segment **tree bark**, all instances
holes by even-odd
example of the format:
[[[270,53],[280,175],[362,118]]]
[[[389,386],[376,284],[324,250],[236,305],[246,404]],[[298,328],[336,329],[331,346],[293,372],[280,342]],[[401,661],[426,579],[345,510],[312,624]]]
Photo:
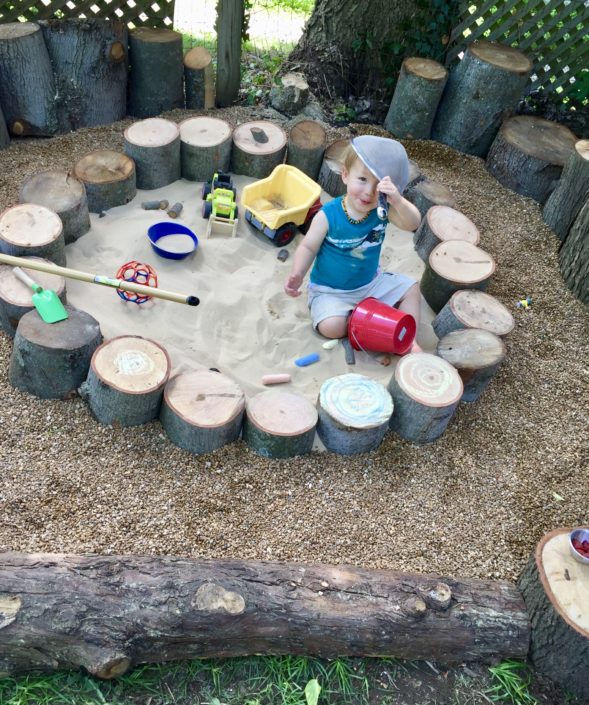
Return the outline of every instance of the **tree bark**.
[[[94,351],[87,379],[80,387],[80,394],[88,403],[94,415],[100,423],[110,425],[117,424],[124,427],[144,424],[156,418],[159,414],[164,388],[169,376],[171,363],[167,352],[157,342],[137,336],[120,336],[104,343]]]
[[[111,208],[129,203],[136,196],[136,172],[134,160],[122,153],[109,150],[98,150],[88,154],[76,163],[74,169],[74,174],[84,184],[87,194],[89,210],[94,213],[101,213]]]
[[[542,538],[519,579],[518,584],[526,604],[532,625],[530,649],[530,659],[538,672],[548,677],[585,702],[589,699],[589,681],[587,677],[587,664],[589,660],[589,614],[587,610],[587,596],[589,592],[589,572],[586,565],[579,564],[571,557],[568,542],[569,529],[556,529]]]
[[[481,291],[470,289],[463,289],[455,292],[438,314],[432,323],[433,330],[438,338],[442,338],[453,331],[468,328],[476,328],[486,330],[499,336],[507,335],[513,328],[515,323],[513,317],[507,308],[495,298]]]
[[[217,19],[216,23],[217,39],[217,59],[216,98],[218,107],[228,107],[236,101],[239,94],[241,61],[241,34],[244,16],[244,0],[217,0]]]
[[[175,31],[163,28],[137,27],[129,33],[129,53],[130,65],[128,111],[130,115],[141,118],[159,116],[162,112],[184,107],[184,80],[182,35]]]
[[[288,458],[309,453],[312,449],[318,417],[315,407],[303,397],[293,393],[276,390],[270,390],[259,393],[247,401],[243,432],[243,438],[249,447],[261,456],[272,458]]]
[[[0,673],[11,675],[24,672],[84,668],[99,678],[117,678],[135,664],[196,658],[240,656],[255,654],[337,656],[390,656],[409,659],[432,659],[446,663],[525,657],[528,649],[529,621],[519,592],[512,583],[409,574],[344,566],[290,564],[233,560],[197,561],[169,557],[95,556],[8,553],[0,555]]]
[[[184,66],[184,75],[186,108],[196,110],[204,109],[208,110],[215,107],[215,78],[211,55],[205,47],[195,47],[185,54],[183,62]]]
[[[321,386],[318,403],[319,418],[317,428],[317,433],[327,450],[343,455],[352,455],[375,450],[381,443],[388,429],[390,418],[393,411],[393,404],[390,394],[383,385],[362,375],[351,373],[329,378]]]
[[[128,64],[127,59],[128,33],[126,25],[119,20],[66,18],[40,22],[48,52],[52,63],[58,95],[57,108],[61,131],[66,132],[83,127],[110,124],[124,118],[126,114]]]
[[[18,257],[23,256],[34,256],[47,259],[56,264],[62,266],[66,265],[65,244],[62,221],[55,212],[44,206],[31,203],[25,203],[8,208],[0,216],[0,252],[4,254]]]
[[[346,193],[346,187],[341,178],[343,163],[343,156],[350,143],[350,139],[340,139],[329,145],[325,152],[318,178],[318,182],[326,193],[334,197],[342,195]]]
[[[56,87],[50,59],[40,26],[35,23],[22,23],[16,22],[0,25],[0,73],[2,77],[0,84],[0,102],[8,129],[13,134],[19,136],[33,135],[46,136],[56,135],[59,128],[55,98],[56,94]]]
[[[49,170],[34,174],[26,179],[21,186],[19,193],[19,203],[36,203],[56,212],[62,222],[65,245],[73,242],[90,230],[91,225],[90,220],[87,194],[83,183],[70,173],[63,171],[55,171]]]
[[[180,156],[181,150],[179,129],[175,123],[161,118],[151,118],[134,123],[124,131],[124,152],[135,161],[136,177],[136,186],[140,189],[151,190],[165,186],[181,178],[181,163]]]
[[[561,175],[564,166],[574,149],[577,138],[566,126],[534,116],[519,115],[505,121],[496,137],[488,154],[486,162],[487,169],[503,186],[543,204],[554,189]]]
[[[544,221],[551,227],[561,241],[565,240],[571,227],[583,204],[589,196],[589,139],[577,141],[566,163],[556,187],[546,202],[543,212]]]
[[[522,95],[532,69],[532,62],[519,50],[493,42],[478,40],[468,46],[462,59],[451,71],[437,112],[432,131],[432,138],[460,151],[482,157],[486,155],[503,120],[514,111]]]
[[[326,131],[318,122],[307,120],[301,120],[290,130],[287,149],[287,164],[297,167],[311,178],[317,180],[323,159],[326,145]]]
[[[10,137],[3,112],[0,106],[0,149],[8,147],[10,143]]]
[[[559,254],[560,269],[565,283],[577,298],[589,305],[589,199],[587,199],[572,226]]]
[[[406,440],[421,444],[432,442],[443,434],[457,407],[463,392],[463,384],[457,370],[442,358],[426,353],[411,353],[401,358],[387,387],[394,402],[394,410],[390,420],[390,429]]]
[[[67,306],[68,318],[50,325],[43,322],[36,310],[25,314],[20,320],[15,336],[9,371],[9,380],[12,386],[43,399],[65,399],[76,395],[79,387],[87,376],[92,355],[102,341],[99,323],[86,312]]]
[[[186,119],[179,125],[181,144],[181,171],[182,177],[188,180],[202,182],[211,180],[215,172],[222,171],[227,172],[230,166],[232,143],[232,129],[226,121],[217,118],[205,116],[200,116]]]
[[[270,175],[275,167],[283,163],[286,151],[287,137],[283,129],[277,125],[268,121],[256,121],[241,124],[233,131],[233,146],[231,158],[232,169],[234,173],[261,179]],[[263,137],[256,131],[262,131]],[[259,141],[266,138],[266,141]]]
[[[404,60],[384,124],[385,129],[399,139],[429,139],[434,118],[447,80],[448,72],[442,65],[433,60],[412,57]]]

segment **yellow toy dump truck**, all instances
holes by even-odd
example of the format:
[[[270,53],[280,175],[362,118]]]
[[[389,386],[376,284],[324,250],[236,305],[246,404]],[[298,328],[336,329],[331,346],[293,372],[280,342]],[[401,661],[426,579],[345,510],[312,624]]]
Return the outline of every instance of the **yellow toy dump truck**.
[[[305,174],[294,166],[282,164],[277,166],[269,176],[244,187],[242,191],[241,204],[245,211],[245,218],[251,225],[271,239],[277,247],[281,247],[290,243],[296,234],[297,227],[305,233],[313,217],[321,207],[320,197],[321,187]]]

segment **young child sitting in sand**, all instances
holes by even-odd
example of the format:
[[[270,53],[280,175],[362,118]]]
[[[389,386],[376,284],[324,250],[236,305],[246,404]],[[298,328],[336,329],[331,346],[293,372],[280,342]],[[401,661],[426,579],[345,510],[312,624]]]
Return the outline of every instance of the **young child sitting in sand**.
[[[412,315],[418,325],[420,309],[420,289],[417,283],[406,275],[380,271],[379,260],[388,218],[381,219],[377,209],[379,192],[385,194],[389,205],[388,220],[404,230],[416,231],[421,219],[418,209],[401,195],[408,182],[409,166],[406,151],[400,143],[391,139],[367,135],[354,138],[345,155],[341,177],[347,189],[345,196],[336,198],[324,205],[315,216],[305,237],[294,253],[292,269],[283,289],[289,296],[297,297],[305,275],[313,263],[308,288],[308,302],[314,328],[326,338],[342,338],[346,336],[349,315],[360,301],[372,297]],[[415,342],[411,351],[420,351],[419,347]],[[372,170],[383,178],[377,179]]]

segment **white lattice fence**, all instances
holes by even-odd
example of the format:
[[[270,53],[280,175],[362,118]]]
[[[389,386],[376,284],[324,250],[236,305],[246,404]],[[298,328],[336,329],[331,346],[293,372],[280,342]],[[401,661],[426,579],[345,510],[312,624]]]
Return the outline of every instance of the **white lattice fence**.
[[[485,0],[465,3],[459,24],[452,31],[446,63],[451,64],[469,43],[480,37],[521,49],[534,63],[531,90],[556,91],[564,96],[579,92],[580,82],[588,88],[584,98],[589,97],[589,78],[587,72],[589,65],[589,0]]]

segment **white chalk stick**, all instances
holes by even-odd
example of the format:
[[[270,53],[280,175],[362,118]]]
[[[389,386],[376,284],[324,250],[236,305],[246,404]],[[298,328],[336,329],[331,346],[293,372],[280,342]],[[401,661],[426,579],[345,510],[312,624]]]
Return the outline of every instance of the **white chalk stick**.
[[[291,378],[290,374],[286,373],[281,373],[277,374],[270,374],[262,376],[262,384],[269,385],[287,383],[291,382]]]
[[[335,348],[338,344],[339,343],[339,339],[331,339],[322,344],[322,348],[327,350]]]

